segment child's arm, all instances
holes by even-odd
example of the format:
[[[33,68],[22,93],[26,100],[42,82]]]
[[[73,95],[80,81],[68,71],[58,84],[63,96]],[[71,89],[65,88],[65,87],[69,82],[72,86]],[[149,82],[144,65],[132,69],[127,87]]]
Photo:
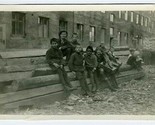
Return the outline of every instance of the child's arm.
[[[53,62],[51,58],[51,53],[49,49],[46,53],[46,60],[49,65],[53,65]]]
[[[52,52],[48,51],[46,53],[46,60],[49,65],[52,65],[56,67],[57,68],[61,67],[60,66],[59,64],[55,63],[54,62],[52,58],[51,53]]]
[[[97,58],[95,54],[94,57],[94,61],[95,65],[94,66],[93,71],[95,71],[98,65]]]
[[[68,63],[69,69],[72,71],[74,71],[74,69],[73,66],[74,68],[73,64],[74,58],[74,54],[72,54]]]

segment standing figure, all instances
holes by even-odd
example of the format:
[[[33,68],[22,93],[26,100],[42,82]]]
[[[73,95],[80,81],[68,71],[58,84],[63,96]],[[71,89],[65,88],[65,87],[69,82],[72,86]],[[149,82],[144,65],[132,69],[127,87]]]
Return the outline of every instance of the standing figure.
[[[75,52],[76,45],[80,45],[79,39],[78,38],[78,34],[77,33],[73,33],[72,36],[72,38],[71,43],[73,47],[73,51]]]
[[[66,91],[68,92],[69,90],[73,90],[73,88],[68,79],[68,77],[66,72],[64,68],[64,64],[63,57],[61,50],[58,49],[58,40],[56,38],[52,38],[50,41],[51,47],[46,53],[46,58],[47,62],[53,71],[57,71],[59,76],[60,82],[60,84],[61,82],[65,90]]]
[[[90,46],[89,45],[86,49],[86,53],[84,57],[85,57],[85,66],[86,70],[90,77],[90,81],[92,85],[91,91],[93,92],[91,93],[96,93],[96,92],[98,88],[97,77],[96,79],[97,75],[96,77],[97,73],[96,75],[96,70],[98,63],[97,62],[97,58],[95,54],[93,52],[93,48]]]
[[[61,31],[59,34],[58,47],[62,52],[64,58],[66,55],[66,62],[67,64],[73,51],[73,48],[71,44],[67,39],[68,34],[67,31]]]
[[[85,70],[84,67],[84,60],[82,52],[82,49],[80,45],[77,45],[75,49],[75,53],[72,54],[70,59],[68,65],[71,71],[76,73],[76,76],[80,83],[81,88],[83,95],[87,95],[92,96],[92,95],[87,84],[87,83],[84,70]]]

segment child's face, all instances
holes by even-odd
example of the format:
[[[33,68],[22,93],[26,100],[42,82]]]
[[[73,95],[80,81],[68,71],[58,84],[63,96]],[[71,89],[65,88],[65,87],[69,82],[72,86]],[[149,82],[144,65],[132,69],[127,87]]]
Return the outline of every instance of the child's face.
[[[133,57],[135,51],[130,51],[130,53]]]
[[[51,45],[51,47],[56,48],[58,45],[59,44],[55,41],[53,41]]]
[[[76,46],[75,51],[79,53],[79,52],[83,51],[82,50],[81,46]]]
[[[87,49],[87,54],[90,55],[92,54],[92,50],[91,49]]]
[[[79,39],[78,38],[78,35],[74,34],[73,35],[72,39],[75,40]]]
[[[66,32],[62,32],[60,36],[61,39],[63,39],[67,37],[67,36]]]
[[[97,50],[96,53],[99,57],[102,53],[100,50]]]

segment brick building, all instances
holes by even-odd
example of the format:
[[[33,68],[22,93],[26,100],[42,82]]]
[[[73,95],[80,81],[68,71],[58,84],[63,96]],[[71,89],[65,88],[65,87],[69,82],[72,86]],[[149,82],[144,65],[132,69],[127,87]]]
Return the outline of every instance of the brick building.
[[[84,12],[80,11],[72,12],[74,11],[66,12],[27,12],[21,11],[23,12],[0,12],[0,50],[11,49],[13,48],[18,49],[44,48],[49,48],[49,42],[50,38],[54,37],[58,37],[59,31],[64,30],[68,31],[68,39],[71,39],[72,33],[76,31],[79,35],[79,38],[81,42],[82,46],[86,47],[89,44],[96,46],[103,42],[109,47],[110,41],[110,36],[116,37],[112,44],[119,47],[121,46],[124,47],[141,47],[144,37],[150,37],[155,35],[155,11],[98,11],[96,12],[92,11]]]

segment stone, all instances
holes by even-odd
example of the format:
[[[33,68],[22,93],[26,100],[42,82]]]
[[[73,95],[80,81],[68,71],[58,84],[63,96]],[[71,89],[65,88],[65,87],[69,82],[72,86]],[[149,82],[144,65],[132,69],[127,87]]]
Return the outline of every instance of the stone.
[[[70,111],[74,109],[73,106],[64,106],[64,110],[65,109]]]

